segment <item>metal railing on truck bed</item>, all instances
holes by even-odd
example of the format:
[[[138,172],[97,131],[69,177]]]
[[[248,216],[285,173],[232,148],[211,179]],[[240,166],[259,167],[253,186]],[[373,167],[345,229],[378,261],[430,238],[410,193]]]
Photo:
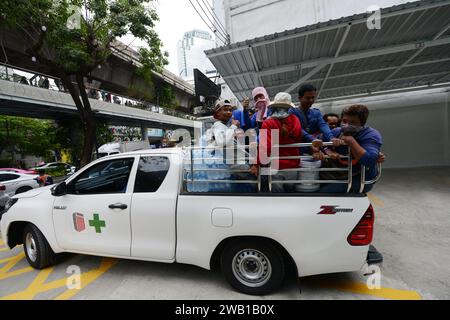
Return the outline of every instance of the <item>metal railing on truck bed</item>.
[[[328,184],[346,184],[348,194],[351,190],[355,175],[360,175],[360,193],[362,193],[365,186],[376,183],[381,175],[381,164],[377,163],[377,174],[372,180],[366,181],[366,167],[361,165],[360,174],[353,172],[352,156],[348,146],[346,155],[339,155],[340,159],[346,161],[346,166],[301,168],[303,162],[310,161],[314,158],[309,155],[277,157],[269,157],[269,164],[264,168],[268,169],[262,174],[262,170],[258,170],[257,175],[250,175],[250,165],[256,163],[256,150],[250,151],[254,145],[237,145],[229,147],[210,146],[206,147],[190,147],[184,148],[185,154],[183,161],[183,192],[196,193],[236,192],[233,186],[246,184],[248,192],[262,192],[263,182],[267,179],[268,191],[272,193],[273,185],[282,184],[289,184],[299,186],[298,190],[302,190],[301,186],[308,186]],[[285,169],[272,169],[273,160],[295,160],[300,159],[300,167]],[[322,179],[317,177],[321,172],[336,173],[346,173],[347,178]],[[298,173],[297,179],[289,180],[274,180],[278,173]],[[312,143],[299,143],[295,144],[273,146],[272,148],[303,148],[312,147]],[[334,143],[324,142],[323,147],[332,147]],[[334,161],[330,156],[324,154],[324,160]],[[311,192],[311,191],[299,191],[297,193]],[[313,173],[314,175],[309,175],[301,173]]]

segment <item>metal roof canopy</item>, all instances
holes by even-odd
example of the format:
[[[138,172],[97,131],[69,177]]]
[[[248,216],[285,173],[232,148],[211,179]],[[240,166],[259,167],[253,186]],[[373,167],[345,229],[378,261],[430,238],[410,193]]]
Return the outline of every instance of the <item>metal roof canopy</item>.
[[[381,10],[381,29],[369,29],[366,24],[371,13],[365,13],[287,31],[253,39],[206,51],[206,54],[238,99],[251,95],[251,90],[258,86],[264,86],[272,98],[279,91],[294,93],[303,82],[312,83],[318,88],[318,100],[334,100],[354,95],[369,95],[379,92],[398,89],[415,90],[423,86],[441,85],[450,82],[450,0],[426,0],[408,3]],[[292,99],[297,99],[296,92]]]

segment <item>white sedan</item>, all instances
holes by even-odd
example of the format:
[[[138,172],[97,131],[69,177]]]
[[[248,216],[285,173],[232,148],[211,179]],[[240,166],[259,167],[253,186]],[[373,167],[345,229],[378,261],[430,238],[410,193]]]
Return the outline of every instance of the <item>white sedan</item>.
[[[33,189],[39,187],[39,183],[35,180],[39,175],[22,174],[13,172],[4,171],[0,171],[0,184],[5,187],[4,193],[10,197]]]
[[[53,162],[45,164],[44,165],[32,168],[31,169],[36,171],[42,169],[44,169],[47,173],[48,171],[49,170],[60,170],[64,169],[67,175],[70,175],[74,173],[76,169],[76,167],[70,164],[58,162]]]

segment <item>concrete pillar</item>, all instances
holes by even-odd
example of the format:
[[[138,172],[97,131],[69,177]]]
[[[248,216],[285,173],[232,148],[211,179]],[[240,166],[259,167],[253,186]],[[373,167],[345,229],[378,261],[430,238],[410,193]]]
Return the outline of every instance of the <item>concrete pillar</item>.
[[[141,140],[144,141],[148,141],[148,128],[144,126],[141,126]]]
[[[446,96],[444,118],[444,145],[444,149],[445,161],[447,165],[450,165],[450,113],[450,91],[448,91]]]

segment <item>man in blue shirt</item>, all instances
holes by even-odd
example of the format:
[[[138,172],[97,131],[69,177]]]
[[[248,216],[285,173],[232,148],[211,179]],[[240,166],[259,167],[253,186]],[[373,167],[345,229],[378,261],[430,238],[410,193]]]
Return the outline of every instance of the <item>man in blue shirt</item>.
[[[247,97],[242,101],[243,109],[244,110],[234,110],[232,115],[232,119],[239,121],[240,127],[240,128],[244,130],[244,132],[254,127],[252,124],[251,118],[249,114],[250,99]]]
[[[360,189],[361,169],[363,165],[365,168],[365,181],[374,179],[377,174],[377,163],[379,160],[382,143],[382,138],[380,133],[371,127],[365,126],[369,113],[368,107],[361,105],[353,105],[345,108],[342,113],[342,123],[341,127],[332,130],[333,140],[339,139],[341,146],[337,147],[335,152],[327,149],[326,153],[337,161],[341,161],[337,155],[347,155],[347,148],[350,148],[353,160],[353,180],[351,192],[358,193]],[[347,184],[330,184],[322,187],[320,192],[327,193],[345,193],[347,190]],[[366,185],[363,190],[364,194],[368,192],[372,189],[373,185]],[[343,146],[345,143],[348,147]]]
[[[321,111],[316,108],[312,108],[317,96],[317,89],[312,85],[306,84],[301,86],[298,93],[299,95],[300,107],[290,108],[289,113],[297,116],[301,123],[303,134],[303,142],[311,142],[317,139],[318,134],[322,134],[323,141],[330,141],[333,137],[330,128],[324,120]]]

